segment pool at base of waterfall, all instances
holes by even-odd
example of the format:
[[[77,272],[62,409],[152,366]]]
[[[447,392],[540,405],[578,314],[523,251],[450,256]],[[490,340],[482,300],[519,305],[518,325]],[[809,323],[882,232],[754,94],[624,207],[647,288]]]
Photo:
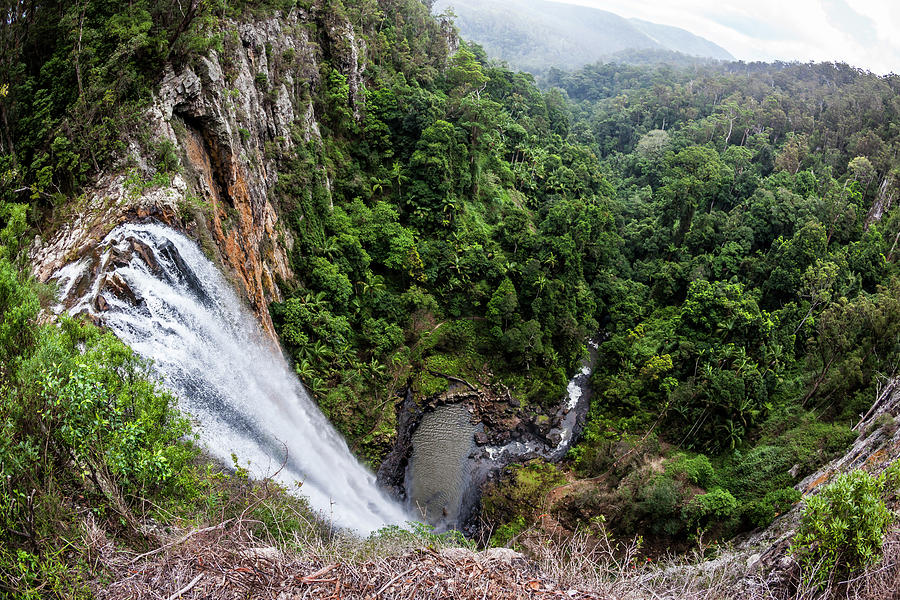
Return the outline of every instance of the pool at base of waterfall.
[[[482,428],[472,423],[472,416],[466,404],[450,404],[437,407],[424,415],[412,438],[412,448],[406,480],[408,501],[415,513],[424,521],[434,526],[439,531],[457,527],[461,518],[469,512],[473,501],[470,488],[473,484],[472,472],[474,464],[472,460],[479,451],[474,441],[474,434]]]

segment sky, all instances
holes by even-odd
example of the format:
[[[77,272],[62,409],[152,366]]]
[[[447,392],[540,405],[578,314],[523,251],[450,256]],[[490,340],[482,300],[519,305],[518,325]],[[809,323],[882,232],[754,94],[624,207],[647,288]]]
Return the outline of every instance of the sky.
[[[881,74],[900,73],[900,0],[556,0],[608,10],[624,17],[635,17],[662,24],[677,26],[717,43],[739,59],[749,61],[759,60],[840,61]]]

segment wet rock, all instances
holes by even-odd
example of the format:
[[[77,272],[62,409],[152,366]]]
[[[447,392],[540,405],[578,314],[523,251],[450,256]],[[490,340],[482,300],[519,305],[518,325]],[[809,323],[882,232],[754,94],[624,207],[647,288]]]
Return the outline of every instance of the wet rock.
[[[142,300],[139,296],[120,275],[119,273],[114,273],[110,276],[105,278],[104,282],[101,286],[101,288],[109,291],[117,297],[134,305],[140,304]]]
[[[82,272],[70,290],[70,298],[64,300],[72,300],[84,296],[90,288],[92,281],[92,267],[94,263],[94,260],[88,262],[88,267]]]
[[[109,309],[109,305],[106,299],[102,295],[98,295],[94,302],[94,306],[96,310],[100,312],[104,312]]]
[[[489,442],[489,438],[487,434],[481,431],[475,433],[475,443],[481,446],[487,445]]]
[[[173,175],[169,186],[150,189],[139,196],[135,196],[126,176],[120,173],[103,175],[87,193],[88,199],[81,205],[82,210],[65,221],[38,246],[32,246],[29,254],[33,274],[39,281],[46,282],[64,267],[89,257],[94,260],[92,267],[98,270],[101,266],[96,255],[97,246],[110,230],[124,222],[141,220],[141,214],[153,212],[155,220],[164,224],[177,226],[178,203],[184,196],[187,187],[184,178],[179,174]],[[135,158],[138,163],[143,159]]]
[[[161,244],[159,250],[161,255],[177,267],[177,272],[187,286],[200,301],[209,304],[213,304],[213,299],[207,296],[203,285],[194,272],[181,256],[174,244],[167,240],[167,241]]]
[[[132,257],[132,251],[131,247],[121,250],[117,248],[112,249],[108,260],[104,266],[104,270],[110,270],[125,267],[130,264]]]
[[[555,446],[560,444],[563,438],[562,433],[558,430],[552,430],[546,437],[549,442]]]
[[[149,247],[138,239],[132,238],[129,241],[133,250],[143,261],[154,275],[159,275],[161,271],[155,255]]]
[[[423,409],[415,402],[411,388],[407,387],[404,397],[397,407],[397,439],[392,449],[382,462],[377,471],[376,476],[378,483],[390,496],[399,501],[406,501],[406,495],[405,476],[412,450],[412,436],[424,413]]]

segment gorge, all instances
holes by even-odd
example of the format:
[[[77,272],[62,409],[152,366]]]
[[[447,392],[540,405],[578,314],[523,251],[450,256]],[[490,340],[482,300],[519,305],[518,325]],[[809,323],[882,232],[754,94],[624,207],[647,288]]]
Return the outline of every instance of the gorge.
[[[421,0],[96,0],[11,1],[0,30],[0,599],[10,598],[230,597],[357,596],[514,598],[541,593],[587,597],[792,598],[822,585],[900,576],[893,510],[900,507],[899,361],[900,351],[900,80],[837,63],[652,62],[669,55],[653,51],[537,76],[510,68],[458,34],[452,16]],[[471,586],[433,573],[476,565],[493,579]],[[819,551],[840,559],[822,584]],[[817,528],[866,538],[815,540]],[[860,512],[859,526],[840,528],[843,509]],[[677,565],[654,566],[674,551]]]

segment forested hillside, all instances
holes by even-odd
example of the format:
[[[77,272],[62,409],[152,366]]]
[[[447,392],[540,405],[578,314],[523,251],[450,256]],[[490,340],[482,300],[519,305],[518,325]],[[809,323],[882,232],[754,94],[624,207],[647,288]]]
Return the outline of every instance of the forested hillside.
[[[617,537],[644,536],[648,555],[765,526],[800,499],[795,483],[847,448],[881,385],[896,374],[900,347],[900,287],[896,264],[900,234],[900,77],[880,77],[840,64],[734,64],[676,67],[597,64],[574,72],[550,71],[545,90],[529,75],[500,66],[417,0],[221,2],[87,2],[6,2],[0,41],[0,428],[0,593],[13,597],[88,596],[105,584],[93,570],[87,532],[128,545],[136,553],[163,543],[160,528],[251,518],[248,530],[283,549],[332,534],[283,494],[247,480],[246,471],[205,464],[188,442],[188,424],[128,350],[84,321],[37,326],[38,311],[53,306],[54,289],[33,282],[28,264],[31,239],[50,236],[86,203],[90,189],[105,172],[127,173],[137,196],[168,185],[188,162],[181,147],[149,135],[144,119],[165,72],[215,56],[232,82],[229,63],[241,44],[240,24],[291,13],[298,19],[295,34],[317,48],[314,67],[289,51],[265,50],[275,78],[259,72],[253,82],[270,107],[286,79],[306,82],[295,100],[313,113],[295,123],[291,143],[271,142],[250,162],[274,161],[280,235],[266,242],[287,248],[292,278],[276,282],[282,297],[270,305],[270,319],[297,373],[361,459],[376,467],[396,442],[398,397],[424,402],[457,382],[502,386],[510,403],[537,418],[559,403],[593,336],[602,337],[584,438],[562,463],[515,465],[483,491],[484,543],[504,544],[597,527],[605,521]],[[209,208],[186,192],[179,217],[183,230],[195,233]],[[548,491],[567,482],[569,492],[553,507]]]
[[[683,70],[597,65],[572,74],[557,72],[550,77],[571,99],[570,139],[588,145],[601,159],[603,174],[617,192],[611,206],[623,244],[615,273],[606,283],[609,321],[594,382],[595,396],[585,440],[573,453],[574,468],[581,476],[607,476],[600,489],[589,489],[570,503],[574,519],[589,519],[600,511],[618,527],[676,538],[700,530],[727,531],[764,525],[801,496],[791,486],[856,437],[855,426],[897,367],[900,318],[895,262],[900,224],[897,211],[897,77],[879,77],[842,65],[734,65]],[[652,456],[666,456],[661,473]]]

